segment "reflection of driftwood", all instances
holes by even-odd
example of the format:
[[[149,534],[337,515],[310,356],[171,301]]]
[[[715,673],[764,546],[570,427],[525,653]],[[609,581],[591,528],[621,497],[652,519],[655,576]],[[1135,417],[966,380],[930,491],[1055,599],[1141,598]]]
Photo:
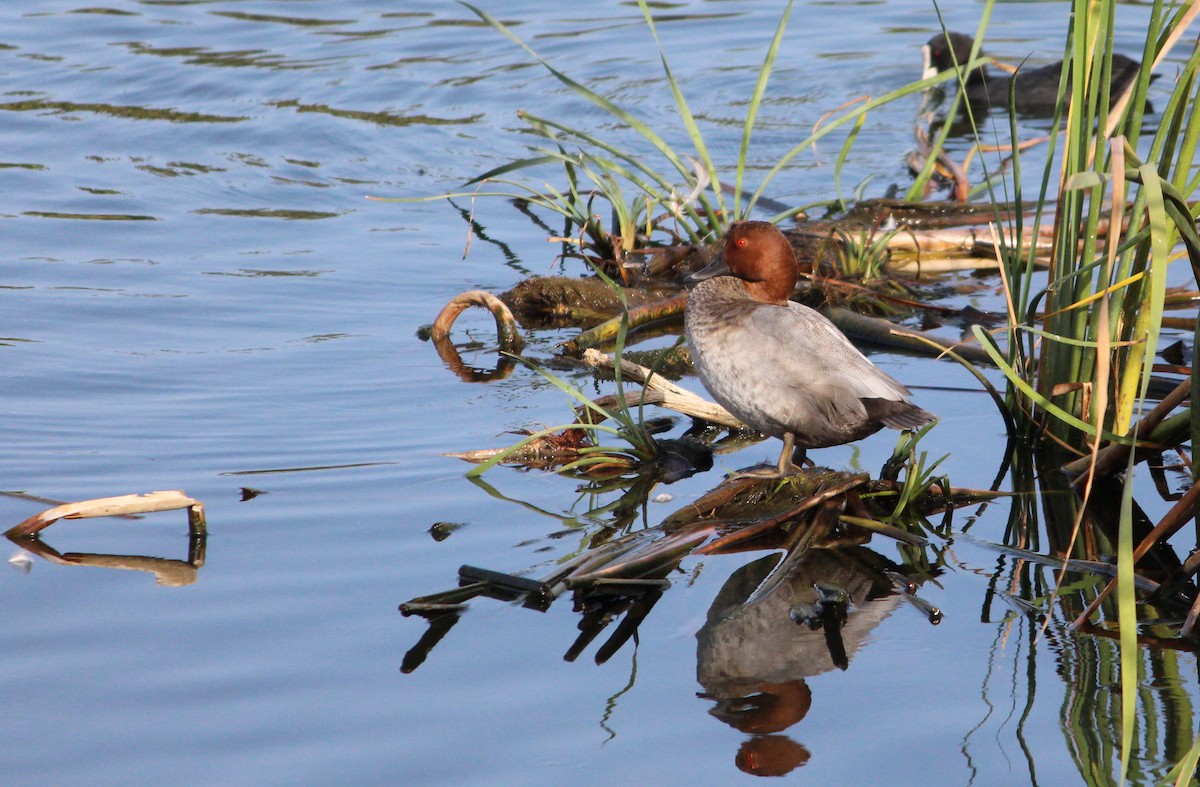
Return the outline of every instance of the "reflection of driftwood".
[[[198,501],[186,496],[182,491],[174,490],[96,499],[69,503],[57,506],[27,519],[7,531],[6,535],[11,538],[32,536],[60,519],[73,519],[135,514],[188,508],[189,525],[196,531],[203,532],[205,525],[203,505]]]
[[[516,367],[516,361],[511,355],[499,354],[494,370],[479,369],[469,366],[463,361],[457,349],[447,334],[430,337],[439,356],[446,366],[464,382],[488,382],[507,378]]]
[[[36,538],[24,538],[16,541],[22,548],[50,562],[61,565],[88,566],[152,572],[158,584],[173,587],[190,585],[196,581],[199,569],[205,564],[206,539],[204,533],[193,533],[189,548],[189,556],[186,561],[147,556],[86,553],[61,553]]]
[[[517,324],[507,306],[495,296],[483,290],[475,290],[462,293],[454,297],[441,311],[432,326],[431,337],[435,339],[448,337],[451,328],[461,313],[470,306],[478,306],[488,309],[493,315],[496,322],[501,350],[516,353],[525,345]]]
[[[721,406],[675,384],[660,375],[652,374],[650,370],[629,360],[622,360],[621,369],[623,379],[641,384],[661,395],[653,402],[663,407],[730,428],[743,429],[748,427]],[[593,349],[587,349],[583,354],[583,362],[594,368],[614,370],[615,364],[612,357]]]

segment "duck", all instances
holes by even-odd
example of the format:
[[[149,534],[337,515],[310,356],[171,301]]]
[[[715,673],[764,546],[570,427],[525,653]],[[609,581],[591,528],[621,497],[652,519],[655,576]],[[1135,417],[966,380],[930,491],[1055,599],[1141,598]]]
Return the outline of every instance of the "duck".
[[[776,468],[760,474],[782,477],[796,474],[809,449],[836,446],[860,440],[885,428],[912,430],[935,420],[935,416],[911,402],[911,391],[870,362],[831,321],[816,311],[789,299],[798,279],[797,257],[790,242],[775,224],[759,221],[733,222],[721,240],[721,252],[713,264],[688,278],[695,283],[685,308],[685,333],[698,379],[715,400],[740,420],[762,433],[784,441]]]
[[[1056,106],[1063,61],[1038,68],[1020,69],[1012,75],[993,74],[983,66],[973,69],[965,78],[965,98],[973,104],[1002,107],[1008,106],[1009,87],[1013,85],[1014,103],[1018,114],[1037,116],[1052,115]],[[967,63],[975,43],[973,38],[965,34],[953,32],[935,34],[923,47],[925,67],[923,77],[927,78]],[[1112,56],[1110,96],[1115,99],[1138,74],[1141,67],[1140,62],[1115,52]]]

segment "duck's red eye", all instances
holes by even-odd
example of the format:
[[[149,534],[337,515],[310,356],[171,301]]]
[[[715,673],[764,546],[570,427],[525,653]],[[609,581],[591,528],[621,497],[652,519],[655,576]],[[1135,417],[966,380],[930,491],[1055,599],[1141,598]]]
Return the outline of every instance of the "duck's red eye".
[[[740,248],[744,248],[747,244],[747,240],[744,238],[737,238],[734,242],[735,245]]]

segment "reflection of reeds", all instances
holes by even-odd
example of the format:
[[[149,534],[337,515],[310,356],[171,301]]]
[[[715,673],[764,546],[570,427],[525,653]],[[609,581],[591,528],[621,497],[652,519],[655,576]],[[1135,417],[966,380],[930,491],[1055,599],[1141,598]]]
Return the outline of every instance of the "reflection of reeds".
[[[1071,620],[1101,596],[1107,579],[1118,571],[1110,562],[1053,557],[1070,539],[1070,526],[1047,529],[1051,542],[1037,552],[994,544],[1001,557],[980,617],[998,626],[993,670],[1012,662],[1011,674],[990,671],[982,692],[987,696],[998,693],[1023,711],[1011,732],[1035,769],[1034,746],[1025,739],[1025,725],[1038,701],[1057,704],[1067,749],[1085,784],[1116,784],[1120,781],[1112,766],[1120,760],[1125,713],[1121,706],[1121,680],[1129,669],[1139,686],[1137,712],[1132,715],[1135,758],[1130,758],[1129,784],[1173,783],[1178,772],[1185,774],[1181,784],[1189,784],[1196,764],[1188,759],[1197,717],[1193,691],[1194,670],[1183,665],[1179,651],[1195,653],[1197,642],[1175,636],[1175,628],[1186,603],[1176,598],[1140,605],[1143,622],[1130,665],[1123,662],[1117,606],[1112,599],[1100,605],[1092,621],[1077,627]],[[1097,521],[1094,510],[1083,519],[1100,554],[1113,547],[1105,533],[1115,534],[1117,510],[1109,497],[1092,508],[1112,514],[1106,522]],[[1038,534],[1019,506],[1014,504],[1009,540],[1025,539],[1036,549]],[[1067,503],[1055,516],[1071,515],[1072,502],[1079,499],[1064,486],[1044,490],[1043,503],[1051,513],[1052,499]],[[1052,661],[1062,693],[1057,703],[1037,666]],[[981,724],[964,744],[968,755],[975,747],[975,739],[989,740]],[[1148,576],[1136,577],[1140,591],[1147,595],[1159,584]]]

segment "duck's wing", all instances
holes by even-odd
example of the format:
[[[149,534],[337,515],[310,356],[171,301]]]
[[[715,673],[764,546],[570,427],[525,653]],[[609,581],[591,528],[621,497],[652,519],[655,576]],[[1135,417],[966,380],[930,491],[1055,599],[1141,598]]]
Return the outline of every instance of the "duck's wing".
[[[767,370],[775,386],[783,385],[791,392],[787,409],[772,409],[771,416],[786,431],[809,435],[813,441],[829,439],[833,433],[857,434],[868,422],[907,429],[914,409],[925,414],[908,401],[909,390],[873,365],[831,322],[813,310],[795,303],[786,307],[754,309],[743,322],[737,346],[752,348],[753,360],[744,358],[746,376],[753,377]]]
[[[814,310],[796,303],[789,303],[788,308],[758,309],[753,313],[751,321],[756,332],[762,335],[762,346],[772,346],[780,356],[771,360],[790,372],[790,378],[810,381],[814,385],[844,388],[860,399],[904,400],[912,394],[906,387],[871,363],[832,322]]]

